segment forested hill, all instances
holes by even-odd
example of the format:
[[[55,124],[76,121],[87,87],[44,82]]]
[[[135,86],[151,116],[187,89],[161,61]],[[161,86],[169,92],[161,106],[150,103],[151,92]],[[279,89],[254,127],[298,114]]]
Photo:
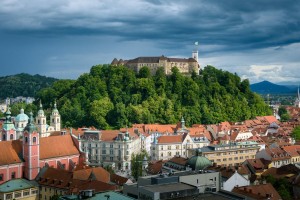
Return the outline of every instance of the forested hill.
[[[81,75],[76,81],[58,81],[50,88],[44,89],[38,93],[45,107],[49,107],[50,103],[57,99],[58,101],[58,106],[64,125],[76,127],[87,126],[94,126],[101,129],[124,127],[133,123],[159,123],[163,124],[172,123],[177,123],[183,115],[188,126],[195,123],[200,123],[204,124],[215,123],[226,120],[233,121],[238,121],[248,119],[260,115],[268,115],[272,113],[258,94],[251,92],[248,80],[241,81],[240,77],[226,71],[219,70],[211,66],[205,67],[201,72],[200,76],[194,73],[190,78],[179,73],[177,68],[172,68],[172,75],[166,76],[162,68],[158,70],[154,76],[151,76],[149,69],[145,67],[140,70],[139,74],[123,66],[116,66],[98,65],[91,68],[90,73]]]
[[[12,75],[10,76],[0,77],[0,99],[4,99],[8,97],[15,97],[19,96],[30,97],[34,97],[36,94],[36,92],[43,88],[45,88],[51,86],[54,82],[58,80],[58,79],[46,77],[47,76],[35,75],[31,75],[23,73],[22,74]]]

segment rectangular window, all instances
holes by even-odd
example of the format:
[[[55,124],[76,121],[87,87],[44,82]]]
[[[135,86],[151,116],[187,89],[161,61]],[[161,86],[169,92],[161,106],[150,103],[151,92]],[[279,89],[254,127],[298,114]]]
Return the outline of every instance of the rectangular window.
[[[113,144],[110,144],[110,148],[113,148]]]
[[[28,196],[30,193],[28,190],[23,192],[23,196]],[[45,190],[46,192],[46,187]]]
[[[3,174],[0,174],[0,181],[3,181]]]
[[[171,150],[171,146],[168,146],[168,150]]]
[[[11,179],[15,179],[16,177],[16,172],[12,172],[11,175]]]
[[[21,192],[15,192],[14,197],[16,198],[20,198],[22,194]]]
[[[113,157],[110,157],[110,161],[113,161]]]
[[[102,154],[106,154],[106,150],[102,150]]]
[[[6,199],[8,200],[12,199],[12,194],[10,193],[11,194],[6,194]]]
[[[114,151],[112,150],[110,150],[110,154],[113,155],[114,153]]]

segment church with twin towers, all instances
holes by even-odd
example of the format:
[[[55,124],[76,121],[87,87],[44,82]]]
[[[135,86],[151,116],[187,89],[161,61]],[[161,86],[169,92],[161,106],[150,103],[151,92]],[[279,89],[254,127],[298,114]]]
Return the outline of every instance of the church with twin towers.
[[[24,109],[23,108],[20,110],[20,114],[17,115],[14,120],[12,120],[11,115],[10,108],[8,108],[7,112],[4,114],[6,114],[6,118],[3,124],[2,129],[0,133],[0,141],[5,141],[16,140],[22,138],[23,136],[24,129],[27,125],[29,119],[28,115],[24,113]],[[50,117],[50,124],[51,125],[47,124],[47,118],[43,109],[42,103],[40,101],[40,107],[35,118],[35,125],[40,136],[41,137],[48,137],[52,132],[57,131],[61,131],[61,117],[57,108],[56,101],[54,104]]]

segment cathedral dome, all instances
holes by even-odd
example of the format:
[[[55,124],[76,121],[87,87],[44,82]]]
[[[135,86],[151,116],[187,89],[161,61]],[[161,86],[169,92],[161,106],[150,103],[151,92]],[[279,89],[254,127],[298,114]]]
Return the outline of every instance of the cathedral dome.
[[[20,114],[16,116],[18,117],[15,118],[16,123],[17,122],[25,121],[28,122],[29,117],[24,113],[24,109],[23,108],[20,110]]]
[[[194,170],[202,170],[210,166],[212,166],[212,162],[207,158],[203,156],[199,155],[198,151],[197,153],[198,154],[194,156],[189,159],[186,165],[187,165],[193,169]]]

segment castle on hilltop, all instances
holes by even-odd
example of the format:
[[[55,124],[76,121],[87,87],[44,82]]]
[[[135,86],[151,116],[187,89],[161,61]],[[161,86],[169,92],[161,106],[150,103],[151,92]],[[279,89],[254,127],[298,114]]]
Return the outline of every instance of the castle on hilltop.
[[[138,57],[134,59],[128,60],[119,59],[121,60],[114,58],[110,65],[116,66],[119,65],[123,65],[133,70],[138,73],[141,68],[147,66],[150,70],[151,74],[155,74],[158,68],[163,67],[165,74],[167,75],[171,74],[171,71],[173,67],[177,67],[178,68],[180,73],[186,74],[190,74],[194,71],[198,74],[199,74],[200,66],[198,62],[198,51],[197,49],[198,43],[195,43],[195,48],[193,52],[192,53],[192,58],[175,58],[165,57],[164,55],[155,57]]]

